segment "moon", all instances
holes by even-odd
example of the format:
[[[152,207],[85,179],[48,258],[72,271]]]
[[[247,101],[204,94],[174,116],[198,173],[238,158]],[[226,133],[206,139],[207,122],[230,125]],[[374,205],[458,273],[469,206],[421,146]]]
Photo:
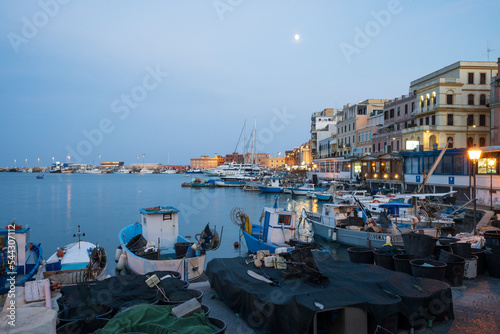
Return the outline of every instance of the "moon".
[[[295,34],[294,37],[294,38],[297,42],[300,38],[300,35],[299,34]]]

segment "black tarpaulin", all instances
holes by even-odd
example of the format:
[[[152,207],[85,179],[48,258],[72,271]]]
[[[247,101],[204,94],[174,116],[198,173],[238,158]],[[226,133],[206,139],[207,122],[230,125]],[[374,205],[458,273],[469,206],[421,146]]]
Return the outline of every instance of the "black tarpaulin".
[[[304,279],[283,279],[281,275],[282,271],[271,268],[256,269],[252,264],[246,266],[245,258],[213,259],[207,265],[206,273],[212,286],[223,301],[258,333],[307,333],[311,327],[316,312],[322,310],[349,307],[356,307],[365,310],[379,323],[388,317],[398,313],[407,318],[412,326],[417,328],[427,324],[427,320],[443,320],[445,316],[450,319],[454,318],[451,290],[448,284],[435,280],[415,278],[406,274],[387,270],[379,266],[338,261],[334,261],[328,253],[320,252],[313,252],[314,259],[321,273],[329,278],[330,283],[324,288],[306,284]],[[279,287],[252,278],[246,273],[249,269],[280,282]]]

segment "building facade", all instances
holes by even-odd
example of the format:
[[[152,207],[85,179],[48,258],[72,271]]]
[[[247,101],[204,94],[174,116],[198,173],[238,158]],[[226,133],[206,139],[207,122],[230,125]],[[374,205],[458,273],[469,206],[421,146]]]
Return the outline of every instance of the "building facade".
[[[409,88],[416,96],[416,107],[412,114],[415,118],[415,126],[402,130],[402,139],[406,147],[418,145],[419,149],[427,150],[440,149],[444,148],[446,143],[450,142],[450,148],[490,145],[490,109],[485,105],[491,93],[490,81],[497,73],[497,64],[493,62],[460,61],[412,81]]]
[[[311,155],[318,158],[320,149],[318,144],[325,139],[331,137],[337,131],[335,114],[339,111],[336,109],[331,108],[327,108],[321,111],[313,113],[311,117]]]
[[[500,145],[500,58],[498,58],[497,66],[498,64],[497,72],[497,76],[492,79],[491,84],[491,91],[490,95],[489,106],[491,109],[491,139],[492,145],[496,146]]]
[[[386,153],[390,153],[394,151],[398,152],[404,150],[405,148],[402,141],[402,132],[403,130],[413,126],[413,120],[412,111],[414,111],[416,107],[416,98],[415,94],[411,93],[407,96],[403,95],[401,98],[396,98],[385,103],[383,111],[383,121],[382,126],[378,127],[376,132],[373,137],[372,148],[372,152],[379,154]]]

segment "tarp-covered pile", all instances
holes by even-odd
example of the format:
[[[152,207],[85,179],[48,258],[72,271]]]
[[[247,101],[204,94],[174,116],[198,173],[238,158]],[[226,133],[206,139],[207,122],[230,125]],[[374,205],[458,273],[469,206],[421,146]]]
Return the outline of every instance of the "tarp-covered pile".
[[[171,309],[175,306],[167,305],[138,305],[127,310],[117,315],[106,324],[104,328],[97,330],[95,334],[114,334],[135,332],[165,334],[169,333],[186,334],[210,334],[215,332],[219,329],[208,322],[203,311],[195,313],[185,318],[177,318],[171,315]]]
[[[61,289],[62,296],[58,301],[59,305],[62,309],[77,308],[90,304],[107,306],[115,310],[127,308],[139,304],[152,304],[164,298],[158,289],[149,287],[145,282],[148,278],[147,275],[120,275],[101,281],[82,283]],[[181,291],[187,284],[187,282],[171,277],[161,280],[158,284],[164,291],[167,296],[176,291]],[[156,274],[159,279],[163,277],[169,273],[158,271],[148,275]],[[82,286],[89,286],[88,296],[82,294]]]
[[[376,323],[380,323],[385,319],[398,314],[407,319],[411,327],[419,328],[427,325],[428,320],[442,321],[446,318],[454,319],[451,289],[448,284],[436,280],[416,278],[406,274],[392,271],[373,265],[334,261],[328,253],[320,252],[313,252],[313,259],[322,275],[328,278],[329,284],[309,284],[307,277],[283,279],[290,276],[283,275],[283,271],[272,268],[256,268],[245,264],[245,258],[213,259],[207,265],[206,273],[212,286],[224,302],[258,333],[309,333],[316,312],[323,310],[351,307],[364,309]],[[279,284],[272,285],[256,279],[246,273],[249,268]]]

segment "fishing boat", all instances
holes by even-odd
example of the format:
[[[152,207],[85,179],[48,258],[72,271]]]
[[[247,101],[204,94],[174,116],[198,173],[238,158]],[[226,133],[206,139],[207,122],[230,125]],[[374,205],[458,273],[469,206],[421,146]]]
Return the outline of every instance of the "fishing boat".
[[[385,244],[388,236],[394,246],[403,246],[402,233],[412,231],[437,237],[439,231],[436,227],[413,226],[399,226],[389,219],[384,214],[380,214],[377,221],[372,218],[369,212],[360,209],[358,205],[324,203],[321,213],[317,213],[303,209],[302,216],[311,224],[311,228],[315,236],[330,241],[334,241],[343,244],[353,246],[379,248]]]
[[[43,179],[44,177],[44,175],[40,173],[38,173],[36,177],[38,179]]]
[[[283,187],[281,186],[280,179],[274,178],[270,178],[272,179],[265,179],[263,185],[259,186],[259,189],[264,193],[279,193],[283,192]]]
[[[192,168],[194,169],[190,169],[185,172],[188,174],[201,174],[204,172],[201,169],[197,168]]]
[[[124,227],[118,234],[122,254],[117,253],[118,262],[117,269],[121,270],[125,266],[130,273],[142,275],[154,271],[174,271],[179,272],[184,280],[191,281],[201,277],[204,271],[206,256],[206,251],[218,249],[222,235],[222,228],[220,237],[215,228],[210,230],[208,223],[200,234],[196,235],[196,242],[190,241],[179,234],[179,210],[170,206],[159,206],[150,208],[140,208],[141,222]]]
[[[141,169],[139,173],[142,174],[153,174],[154,171],[149,169],[146,167],[145,167]]]
[[[69,244],[60,248],[53,254],[49,258],[46,262],[43,274],[45,278],[49,278],[53,281],[65,283],[74,283],[104,279],[106,277],[107,261],[107,256],[105,250],[100,246],[80,239],[86,234],[80,232],[80,225],[78,225],[78,232],[72,237],[78,237],[78,241]]]
[[[33,278],[39,270],[42,258],[42,249],[40,244],[31,243],[29,239],[31,229],[27,226],[17,225],[14,222],[0,229],[0,247],[1,251],[0,272],[0,296],[12,290],[15,290],[15,286],[21,286],[27,281]]]
[[[317,187],[313,184],[311,183],[305,183],[304,185],[297,187],[296,187],[292,189],[292,193],[293,195],[306,196],[308,193],[320,190],[323,190],[323,188],[315,188]]]
[[[302,241],[296,237],[297,223],[297,216],[295,211],[290,211],[276,207],[278,199],[276,198],[275,203],[273,207],[265,207],[258,224],[251,223],[249,218],[245,211],[237,207],[233,208],[231,212],[231,218],[234,223],[239,226],[245,240],[249,252],[254,253],[260,250],[268,250],[273,255],[279,248],[288,251],[300,247],[310,246],[310,243]]]
[[[244,187],[246,184],[247,183],[243,180],[222,180],[218,181],[215,181],[216,186],[221,187]]]

